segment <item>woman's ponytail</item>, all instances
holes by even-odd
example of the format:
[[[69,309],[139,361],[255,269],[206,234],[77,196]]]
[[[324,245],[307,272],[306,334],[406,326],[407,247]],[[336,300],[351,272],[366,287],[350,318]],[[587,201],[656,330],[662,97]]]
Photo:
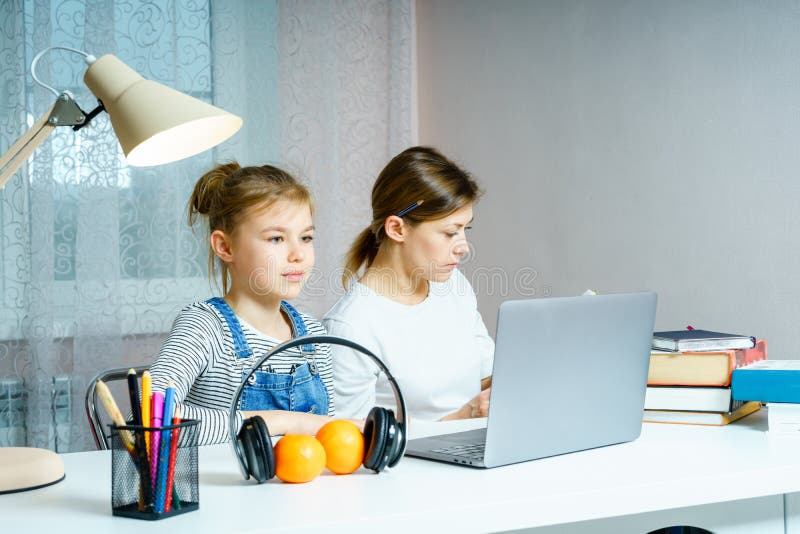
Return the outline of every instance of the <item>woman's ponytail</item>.
[[[358,272],[363,265],[369,266],[374,259],[378,249],[378,242],[375,234],[369,226],[359,234],[351,246],[347,254],[344,271],[342,277],[342,283],[345,289],[347,288],[351,279],[357,277]]]

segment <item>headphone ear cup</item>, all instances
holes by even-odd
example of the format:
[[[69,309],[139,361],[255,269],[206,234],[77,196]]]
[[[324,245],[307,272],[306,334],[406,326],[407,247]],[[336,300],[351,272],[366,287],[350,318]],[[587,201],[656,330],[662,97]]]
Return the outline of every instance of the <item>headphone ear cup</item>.
[[[392,410],[388,410],[389,420],[389,429],[387,438],[391,443],[387,445],[387,467],[394,467],[402,457],[406,438],[403,429],[400,424],[396,419]]]
[[[247,464],[246,470],[260,485],[275,476],[275,465],[273,449],[267,426],[263,419],[257,415],[245,420],[237,436]]]
[[[259,436],[259,440],[262,445],[262,459],[265,467],[266,481],[275,477],[276,465],[272,442],[266,422],[259,416],[255,416],[256,422],[256,426]]]
[[[252,451],[253,449],[250,436],[247,430],[248,421],[245,420],[236,436],[236,444],[241,453],[241,457],[243,461],[244,472],[247,480],[252,476],[252,466],[256,463],[256,459]]]
[[[389,415],[385,409],[381,407],[373,407],[366,418],[364,426],[364,435],[367,445],[363,463],[364,467],[372,470],[379,473],[386,465],[385,457],[387,442]]]

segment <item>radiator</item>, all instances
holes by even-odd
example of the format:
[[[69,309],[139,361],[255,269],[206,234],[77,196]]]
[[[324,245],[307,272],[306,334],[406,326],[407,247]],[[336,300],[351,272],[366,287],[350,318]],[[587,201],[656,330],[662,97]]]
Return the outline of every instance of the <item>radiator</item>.
[[[53,378],[52,400],[51,407],[53,418],[54,438],[53,449],[57,452],[70,452],[70,442],[71,420],[72,411],[71,380],[69,376],[58,376]]]
[[[0,377],[0,447],[28,445],[26,437],[27,393],[22,379],[18,377]],[[69,450],[72,412],[71,380],[69,376],[53,376],[50,397],[51,427],[47,433],[48,439],[47,447],[58,452],[65,452]]]
[[[0,377],[0,446],[26,446],[26,431],[25,427],[27,394],[24,389],[22,379],[14,377]]]

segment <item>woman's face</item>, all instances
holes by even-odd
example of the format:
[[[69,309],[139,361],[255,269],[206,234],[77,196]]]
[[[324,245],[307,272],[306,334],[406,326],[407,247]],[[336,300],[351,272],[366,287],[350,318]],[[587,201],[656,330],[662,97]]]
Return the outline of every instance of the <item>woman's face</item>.
[[[231,246],[232,260],[230,264],[233,285],[246,284],[247,291],[257,295],[269,295],[274,298],[291,299],[298,295],[315,262],[313,241],[314,231],[310,206],[304,203],[279,201],[266,208],[249,212],[239,223],[233,233]]]
[[[412,266],[412,276],[420,275],[427,280],[434,282],[443,282],[448,280],[461,260],[469,251],[466,233],[473,218],[473,204],[468,204],[444,218],[432,221],[423,222],[409,228],[403,247],[406,264]]]

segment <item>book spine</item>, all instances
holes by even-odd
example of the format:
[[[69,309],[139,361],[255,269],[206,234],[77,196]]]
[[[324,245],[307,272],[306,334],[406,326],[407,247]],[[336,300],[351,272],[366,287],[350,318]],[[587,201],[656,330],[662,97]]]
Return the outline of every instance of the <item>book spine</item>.
[[[740,349],[735,351],[735,361],[731,370],[732,371],[737,368],[743,367],[754,362],[767,359],[767,344],[765,340],[759,338],[753,348],[749,349]]]
[[[735,409],[731,396],[730,388],[722,387],[716,387],[712,388],[683,386],[672,387],[654,386],[647,386],[644,406],[644,410],[669,410],[726,413]]]
[[[730,386],[733,370],[767,358],[767,344],[765,340],[758,340],[756,346],[750,349],[736,349],[713,351],[704,351],[664,352],[654,351],[651,355],[651,361],[648,376],[648,386],[674,386],[725,387]],[[707,358],[717,358],[723,354],[728,361],[724,364],[717,365],[714,359],[713,370],[708,363]],[[706,360],[701,371],[697,371],[699,360]]]

